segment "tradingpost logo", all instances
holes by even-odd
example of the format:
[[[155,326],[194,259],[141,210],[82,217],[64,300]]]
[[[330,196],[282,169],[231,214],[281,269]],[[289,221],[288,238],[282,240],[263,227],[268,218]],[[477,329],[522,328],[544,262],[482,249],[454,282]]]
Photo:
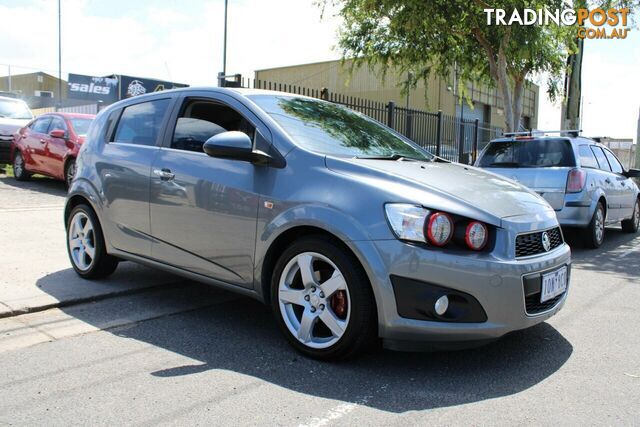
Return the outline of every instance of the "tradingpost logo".
[[[583,39],[625,39],[631,29],[627,27],[630,10],[626,8],[613,8],[609,9],[595,8],[590,10],[585,8],[575,9],[514,9],[510,11],[503,9],[496,9],[486,8],[482,10],[486,16],[487,25],[519,25],[523,26],[538,25],[562,25],[569,26],[578,25],[576,38]]]

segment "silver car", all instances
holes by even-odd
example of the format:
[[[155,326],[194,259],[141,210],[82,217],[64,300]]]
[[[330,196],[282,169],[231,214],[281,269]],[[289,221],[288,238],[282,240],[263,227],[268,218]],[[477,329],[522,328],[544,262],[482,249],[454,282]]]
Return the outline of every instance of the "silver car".
[[[10,148],[15,133],[33,119],[33,114],[25,102],[21,100],[13,98],[0,96],[0,166],[6,163],[11,164]]]
[[[625,170],[621,163],[607,147],[588,138],[557,136],[537,136],[535,134],[502,138],[490,142],[478,158],[476,165],[525,185],[545,198],[554,209],[562,227],[580,227],[587,231],[581,235],[588,247],[598,248],[604,239],[606,225],[621,224],[624,232],[636,233],[640,225],[640,190],[631,178],[640,176],[640,171],[635,169]]]
[[[381,340],[391,349],[435,349],[478,345],[544,321],[559,311],[566,300],[570,271],[570,254],[552,208],[542,197],[518,184],[481,170],[440,160],[387,127],[339,105],[297,95],[245,89],[191,88],[140,96],[114,104],[101,112],[93,123],[79,156],[77,171],[66,202],[65,217],[69,258],[76,272],[87,280],[108,276],[122,259],[137,262],[246,295],[271,305],[278,324],[288,341],[300,352],[319,359],[346,358]]]

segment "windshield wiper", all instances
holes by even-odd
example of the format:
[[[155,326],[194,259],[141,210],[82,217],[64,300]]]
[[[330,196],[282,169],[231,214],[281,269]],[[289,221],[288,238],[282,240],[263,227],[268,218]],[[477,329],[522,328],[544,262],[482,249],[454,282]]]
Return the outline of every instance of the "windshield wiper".
[[[424,161],[429,161],[432,159],[424,158],[420,158],[403,155],[395,153],[390,155],[368,156],[355,156],[356,159],[380,160],[400,161],[401,160]]]

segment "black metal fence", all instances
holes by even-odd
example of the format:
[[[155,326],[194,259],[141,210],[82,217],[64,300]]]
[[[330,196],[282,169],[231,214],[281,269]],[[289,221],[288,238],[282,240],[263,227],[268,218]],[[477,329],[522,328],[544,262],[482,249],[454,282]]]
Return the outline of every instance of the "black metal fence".
[[[477,120],[467,120],[445,114],[440,111],[436,113],[400,107],[391,101],[386,103],[330,92],[326,89],[317,89],[288,84],[277,83],[255,79],[242,78],[238,75],[238,80],[232,82],[229,86],[272,90],[285,92],[317,98],[343,105],[368,116],[392,128],[431,152],[447,160],[470,164],[476,160],[479,151],[490,141],[503,133],[503,129]]]

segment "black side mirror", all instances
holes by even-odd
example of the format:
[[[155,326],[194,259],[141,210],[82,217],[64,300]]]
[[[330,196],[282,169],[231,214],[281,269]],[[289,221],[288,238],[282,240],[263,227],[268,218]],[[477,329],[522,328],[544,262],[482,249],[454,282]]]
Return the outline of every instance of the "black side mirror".
[[[245,161],[257,164],[267,164],[272,157],[267,154],[258,150],[253,150],[253,145],[251,139],[245,133],[237,131],[229,131],[217,134],[208,139],[203,146],[203,151],[208,155],[212,157]]]
[[[624,172],[624,175],[629,178],[640,178],[640,169],[633,169],[633,168]]]

